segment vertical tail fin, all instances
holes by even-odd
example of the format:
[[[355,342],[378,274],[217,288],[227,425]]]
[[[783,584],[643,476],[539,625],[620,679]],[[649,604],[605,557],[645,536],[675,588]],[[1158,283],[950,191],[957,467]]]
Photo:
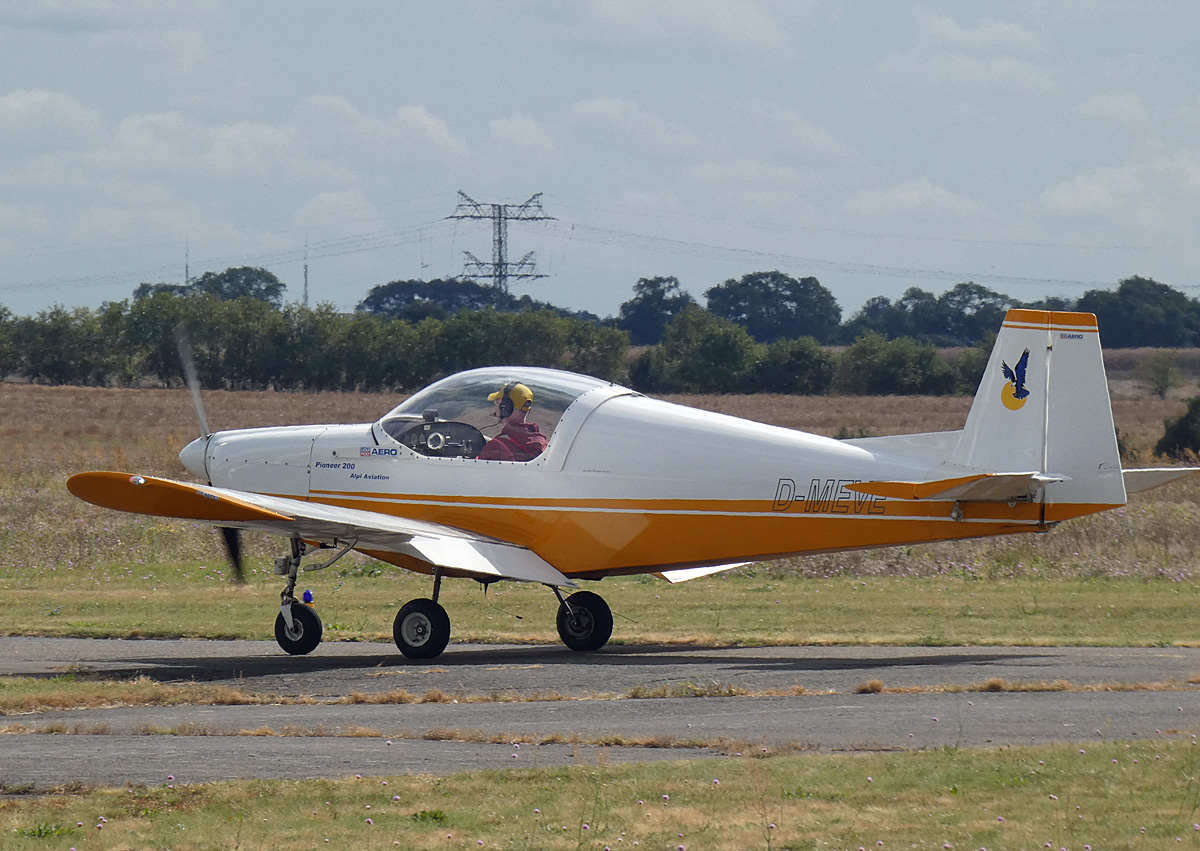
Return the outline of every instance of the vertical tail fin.
[[[1046,502],[1122,505],[1126,499],[1096,320],[1094,314],[1012,309],[1005,318],[951,462],[962,467],[994,471],[1033,471],[1066,479],[1046,486]]]

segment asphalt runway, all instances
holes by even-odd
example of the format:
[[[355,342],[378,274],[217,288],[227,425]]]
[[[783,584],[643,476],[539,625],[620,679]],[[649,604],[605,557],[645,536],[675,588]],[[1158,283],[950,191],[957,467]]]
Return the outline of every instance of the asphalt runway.
[[[407,773],[445,774],[472,769],[712,757],[760,747],[839,751],[963,747],[1188,737],[1200,732],[1200,692],[1187,680],[1200,678],[1200,648],[978,648],[846,647],[699,648],[612,646],[597,654],[577,654],[558,646],[453,646],[431,663],[409,664],[388,644],[328,643],[307,657],[289,657],[269,642],[166,641],[0,638],[0,675],[110,679],[147,676],[161,682],[213,682],[291,700],[314,698],[318,703],[296,705],[143,707],[62,711],[0,717],[0,729],[34,731],[0,736],[0,784],[9,789],[50,788],[67,784],[182,783],[227,779],[368,776]],[[340,697],[398,690],[462,698],[457,702],[394,704],[331,704]],[[1070,683],[1071,688],[1057,691],[947,691],[996,679],[1012,684]],[[873,680],[911,693],[858,694],[859,686]],[[755,695],[633,698],[636,694],[716,694],[747,691]],[[530,745],[555,733],[562,743]]]

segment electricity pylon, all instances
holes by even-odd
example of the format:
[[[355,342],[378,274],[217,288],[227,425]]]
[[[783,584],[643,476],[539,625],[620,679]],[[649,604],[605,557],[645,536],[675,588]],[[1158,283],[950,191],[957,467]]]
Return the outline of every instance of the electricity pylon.
[[[531,251],[515,264],[507,261],[507,225],[509,221],[545,221],[554,219],[545,214],[541,204],[541,193],[537,193],[520,205],[492,204],[480,204],[460,190],[458,194],[460,199],[454,213],[446,219],[468,219],[491,220],[493,224],[493,254],[491,263],[482,262],[470,252],[464,251],[467,261],[464,266],[464,277],[492,278],[492,286],[508,294],[510,279],[524,280],[547,277],[535,271],[535,254]]]

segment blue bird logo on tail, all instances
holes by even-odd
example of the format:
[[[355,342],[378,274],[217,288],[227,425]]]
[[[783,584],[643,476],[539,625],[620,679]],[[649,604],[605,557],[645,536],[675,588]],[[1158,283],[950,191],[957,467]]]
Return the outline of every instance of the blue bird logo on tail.
[[[1006,362],[1002,361],[1002,372],[1007,381],[1002,391],[1002,401],[1006,408],[1013,410],[1018,410],[1023,407],[1030,393],[1026,385],[1026,375],[1029,357],[1029,350],[1025,349],[1015,368],[1010,368]]]

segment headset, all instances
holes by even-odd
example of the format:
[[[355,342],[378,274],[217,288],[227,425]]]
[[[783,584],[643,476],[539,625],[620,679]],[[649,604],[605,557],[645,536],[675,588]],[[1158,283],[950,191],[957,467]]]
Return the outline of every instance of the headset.
[[[510,383],[505,383],[500,394],[498,414],[501,419],[507,418],[513,414],[514,410],[514,401],[509,397]]]

